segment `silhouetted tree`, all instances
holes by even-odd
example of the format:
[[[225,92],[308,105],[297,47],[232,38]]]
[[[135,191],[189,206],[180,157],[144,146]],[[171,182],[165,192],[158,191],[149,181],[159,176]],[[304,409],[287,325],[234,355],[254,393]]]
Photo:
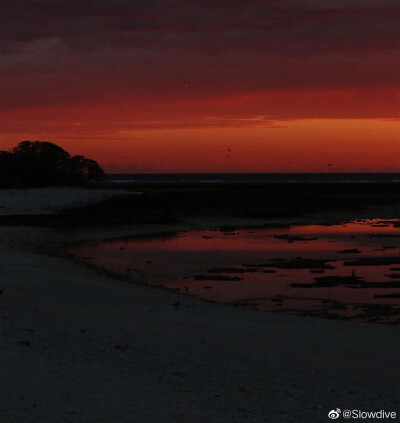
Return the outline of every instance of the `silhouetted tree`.
[[[0,180],[1,186],[8,187],[17,187],[21,185],[20,181],[15,176],[15,158],[11,152],[4,151],[0,151]]]
[[[35,142],[23,141],[9,152],[3,151],[0,152],[0,166],[1,186],[5,187],[12,186],[24,186],[28,187],[43,186],[80,185],[92,180],[99,180],[106,175],[96,161],[87,158],[83,156],[72,156],[62,148],[50,142],[34,141]]]
[[[101,179],[104,175],[103,171],[96,161],[92,160],[80,155],[77,155],[70,158],[69,161],[71,169],[73,170],[76,176],[81,177],[83,176],[90,180],[96,180]]]

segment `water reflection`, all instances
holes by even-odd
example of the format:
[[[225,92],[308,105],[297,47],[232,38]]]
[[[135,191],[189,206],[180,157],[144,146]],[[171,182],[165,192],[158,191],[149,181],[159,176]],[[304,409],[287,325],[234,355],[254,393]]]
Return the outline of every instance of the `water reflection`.
[[[240,229],[226,228],[184,232],[171,236],[117,240],[83,245],[72,248],[71,252],[98,265],[124,274],[137,281],[161,285],[215,301],[253,308],[299,314],[390,323],[399,322],[400,306],[399,220],[384,220],[374,219],[327,225],[310,225],[281,228]]]

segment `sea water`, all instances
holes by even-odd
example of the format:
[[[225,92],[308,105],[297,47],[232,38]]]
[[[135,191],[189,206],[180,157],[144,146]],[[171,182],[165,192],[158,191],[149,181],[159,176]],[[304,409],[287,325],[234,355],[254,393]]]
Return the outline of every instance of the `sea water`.
[[[399,322],[400,313],[400,265],[399,250],[400,220],[373,219],[338,223],[330,225],[308,225],[281,227],[247,228],[212,228],[165,235],[104,241],[71,247],[71,253],[82,259],[121,274],[133,281],[155,285],[159,285],[210,300],[250,308],[306,315],[389,323]]]

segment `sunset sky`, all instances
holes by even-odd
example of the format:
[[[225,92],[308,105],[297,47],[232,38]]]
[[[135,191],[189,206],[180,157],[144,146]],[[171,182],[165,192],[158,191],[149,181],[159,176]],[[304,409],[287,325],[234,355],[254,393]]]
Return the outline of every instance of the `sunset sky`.
[[[383,172],[400,171],[399,90],[399,2],[395,0],[198,0],[2,0],[1,149],[8,149],[22,140],[44,140],[56,143],[72,154],[83,154],[98,161],[109,172]]]

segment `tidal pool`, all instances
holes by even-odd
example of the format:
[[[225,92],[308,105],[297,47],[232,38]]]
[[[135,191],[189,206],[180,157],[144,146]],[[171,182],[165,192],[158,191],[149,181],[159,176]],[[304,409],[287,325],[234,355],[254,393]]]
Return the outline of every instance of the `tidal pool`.
[[[70,251],[75,257],[124,275],[135,281],[161,286],[215,301],[250,308],[304,315],[392,324],[400,323],[400,259],[399,254],[400,220],[372,219],[329,225],[313,225],[243,229],[221,228],[183,232],[167,236],[141,237],[82,244],[71,247]]]

